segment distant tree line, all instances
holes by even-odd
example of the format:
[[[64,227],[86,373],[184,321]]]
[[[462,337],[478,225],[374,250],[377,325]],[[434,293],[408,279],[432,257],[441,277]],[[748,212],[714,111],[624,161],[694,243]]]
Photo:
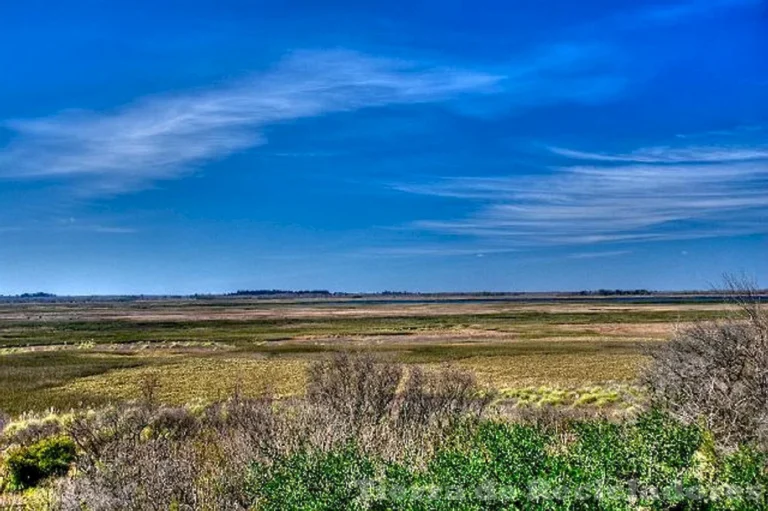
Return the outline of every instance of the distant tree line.
[[[645,289],[624,290],[620,289],[601,289],[597,290],[584,290],[579,292],[578,295],[583,296],[625,296],[648,295],[653,294],[653,291]]]
[[[279,296],[283,295],[292,296],[333,296],[334,294],[327,290],[299,290],[295,291],[274,289],[268,290],[239,290],[232,293],[228,293],[227,296]]]
[[[57,298],[57,294],[42,292],[35,292],[33,293],[25,293],[14,295],[0,295],[0,298],[7,298],[28,299],[53,298]]]

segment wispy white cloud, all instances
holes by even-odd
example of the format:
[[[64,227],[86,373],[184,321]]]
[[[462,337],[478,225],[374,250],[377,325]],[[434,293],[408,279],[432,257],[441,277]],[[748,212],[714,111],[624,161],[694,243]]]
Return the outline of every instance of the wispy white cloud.
[[[133,234],[139,232],[138,229],[130,227],[108,226],[100,225],[84,226],[82,230],[88,230],[92,232],[106,234]]]
[[[560,155],[569,155],[579,160],[596,159],[595,165],[575,164],[554,169],[542,174],[499,178],[462,178],[424,184],[396,185],[402,191],[471,200],[480,204],[477,213],[465,219],[417,222],[414,227],[442,232],[504,241],[512,245],[556,245],[665,240],[738,235],[768,232],[768,157],[763,148],[744,149],[708,148],[677,148],[666,154],[654,148],[629,153],[634,155],[556,151]]]
[[[21,225],[9,226],[0,226],[0,233],[10,232],[17,233],[27,233],[31,232],[48,233],[59,231],[92,233],[103,234],[134,234],[140,232],[137,228],[125,226],[99,224],[97,223],[85,223],[75,222],[74,219],[65,219],[53,222],[32,222]]]
[[[768,147],[743,147],[739,148],[730,146],[720,147],[714,146],[682,147],[658,146],[638,150],[623,154],[614,154],[587,152],[557,147],[549,147],[553,153],[573,159],[609,162],[662,163],[697,163],[716,162],[720,163],[757,160],[763,160],[768,158]]]
[[[454,246],[443,244],[437,244],[435,245],[420,245],[388,247],[374,247],[368,248],[355,252],[353,255],[368,257],[383,257],[402,258],[425,257],[472,256],[481,257],[492,254],[503,254],[515,252],[519,250],[511,247],[505,247],[481,245],[474,245]]]
[[[16,134],[11,143],[0,151],[0,179],[65,179],[76,182],[84,193],[120,193],[142,188],[155,181],[180,177],[209,161],[264,144],[263,128],[277,123],[376,106],[444,101],[471,94],[494,94],[517,109],[560,101],[591,102],[615,93],[621,87],[620,78],[595,71],[589,64],[606,58],[599,48],[575,45],[558,45],[540,49],[506,64],[499,72],[484,72],[371,57],[348,51],[294,52],[274,69],[237,82],[206,90],[144,98],[115,111],[105,112],[70,111],[44,118],[9,121],[4,124]]]
[[[628,250],[617,250],[615,251],[587,252],[573,253],[566,256],[566,258],[571,259],[590,259],[601,258],[616,257],[633,253]]]
[[[178,177],[197,164],[265,143],[261,130],[266,125],[325,114],[396,103],[416,103],[442,100],[467,92],[489,91],[502,79],[498,75],[449,68],[429,67],[393,60],[371,58],[352,52],[296,52],[272,71],[226,86],[204,91],[147,98],[111,113],[69,112],[47,118],[7,122],[6,126],[16,132],[15,140],[0,153],[0,176],[14,178],[51,177],[79,179],[90,192],[119,192],[139,188],[154,180]]]

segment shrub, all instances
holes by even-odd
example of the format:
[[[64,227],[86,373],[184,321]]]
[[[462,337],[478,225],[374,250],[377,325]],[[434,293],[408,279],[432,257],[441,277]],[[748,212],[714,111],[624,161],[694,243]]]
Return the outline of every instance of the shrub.
[[[407,370],[400,364],[378,360],[369,354],[353,355],[342,353],[310,365],[308,373],[307,407],[299,413],[312,421],[305,433],[309,444],[327,449],[354,441],[361,449],[391,459],[400,459],[411,456],[422,458],[431,452],[433,445],[450,434],[460,422],[479,418],[493,399],[493,394],[481,390],[472,374],[449,368],[427,372],[417,367]]]
[[[44,439],[27,447],[18,447],[10,448],[6,455],[5,464],[8,475],[9,483],[12,488],[19,490],[35,486],[43,479],[54,476],[60,476],[65,474],[75,459],[76,453],[75,444],[69,437],[59,436]]]
[[[658,410],[653,409],[639,417],[635,425],[629,429],[624,441],[631,452],[632,476],[643,483],[660,486],[671,480],[680,479],[691,465],[693,456],[701,446],[704,439],[703,431],[696,424],[688,425],[677,421]]]
[[[645,497],[639,497],[640,503],[652,507],[673,508],[685,500],[687,493],[697,491],[697,481],[692,480],[689,473],[694,464],[694,455],[701,448],[703,436],[699,428],[678,422],[657,410],[652,410],[640,416],[634,423],[615,424],[604,420],[583,421],[573,425],[574,437],[572,444],[557,461],[563,474],[563,483],[569,488],[589,488],[592,492],[585,501],[595,508],[604,509],[623,509],[630,505],[635,487],[640,494],[645,490],[665,490]]]
[[[231,444],[226,440],[240,431],[233,425],[222,427],[223,416],[222,409],[227,403],[215,405],[197,416],[184,407],[157,406],[146,401],[142,404],[110,407],[77,415],[68,426],[69,433],[82,451],[78,464],[78,477],[69,480],[59,488],[59,509],[78,510],[85,508],[92,510],[246,509],[240,502],[246,466],[236,452],[244,443]],[[244,456],[252,456],[253,452],[246,450]],[[220,431],[228,436],[219,436]]]
[[[765,483],[766,477],[753,451],[718,462],[712,480],[698,481],[692,474],[696,464],[695,454],[702,446],[704,438],[698,428],[680,423],[657,411],[652,411],[632,423],[616,424],[605,421],[573,422],[570,437],[559,436],[535,426],[491,421],[483,421],[462,432],[451,442],[443,444],[425,466],[383,460],[352,446],[326,452],[303,451],[279,460],[272,466],[256,465],[250,487],[255,502],[264,509],[408,509],[412,510],[493,509],[567,510],[694,509],[754,509],[759,499],[712,498],[706,501],[705,483],[712,488],[728,483],[753,488]]]
[[[23,446],[30,445],[43,439],[55,436],[59,436],[63,434],[63,424],[71,417],[67,414],[63,415],[49,411],[41,414],[37,413],[25,413],[13,420],[9,420],[0,432],[0,448],[15,444]]]
[[[91,427],[119,424],[117,428],[92,431],[99,441],[88,445],[98,446],[98,453],[79,457],[77,477],[64,480],[57,491],[60,510],[271,509],[362,509],[383,510],[520,509],[553,510],[705,509],[718,510],[767,508],[768,473],[765,465],[768,455],[746,447],[727,455],[710,448],[710,436],[697,425],[686,424],[653,409],[631,422],[617,423],[597,419],[563,422],[555,429],[536,425],[487,420],[457,421],[452,429],[430,438],[432,450],[417,463],[402,453],[409,447],[401,444],[399,456],[391,457],[389,451],[377,452],[364,436],[374,430],[367,426],[360,436],[330,444],[312,437],[319,431],[323,438],[329,434],[314,407],[306,408],[301,402],[275,403],[270,400],[232,400],[212,406],[196,416],[180,410],[156,408],[140,422],[129,408],[125,419],[110,419],[116,410],[90,418]],[[376,427],[388,431],[393,421],[387,418]],[[717,493],[729,485],[744,493]],[[141,432],[132,435],[130,424]]]
[[[308,370],[307,398],[309,403],[323,407],[339,416],[357,428],[367,423],[378,423],[390,414],[394,405],[398,388],[403,372],[402,366],[390,363],[381,363],[368,353],[354,356],[344,353],[340,353],[327,360],[320,361],[311,365]]]
[[[714,448],[712,433],[700,424],[682,421],[655,407],[630,421],[615,422],[602,418],[536,416],[530,423],[483,419],[489,396],[482,393],[472,377],[456,371],[406,371],[402,366],[348,355],[341,355],[312,365],[308,399],[243,399],[240,395],[196,411],[146,402],[75,414],[61,426],[78,447],[77,476],[57,482],[58,510],[280,509],[465,510],[504,509],[566,510],[693,509],[730,510],[767,509],[768,454],[745,446],[728,454]],[[35,443],[16,455],[20,459],[34,458]],[[744,492],[732,494],[720,491],[729,485]]]
[[[441,442],[446,440],[466,417],[479,417],[491,398],[481,393],[471,375],[451,370],[430,372],[412,371],[408,377],[403,366],[374,359],[370,356],[341,354],[310,366],[307,399],[276,400],[270,397],[243,399],[239,394],[192,414],[188,409],[159,405],[146,398],[139,404],[127,404],[74,415],[65,428],[82,452],[78,464],[78,477],[66,481],[59,489],[60,509],[170,509],[249,509],[255,496],[275,508],[290,508],[308,498],[308,508],[345,508],[360,495],[357,489],[346,487],[353,479],[372,476],[374,467],[390,467],[393,459],[425,460]]]
[[[332,511],[340,510],[369,509],[365,491],[365,482],[374,480],[377,470],[377,463],[354,446],[350,445],[327,452],[300,452],[284,459],[277,460],[271,467],[258,466],[253,468],[252,495],[253,501],[258,503],[258,509],[268,510],[303,509],[317,511],[325,510]]]
[[[429,497],[421,502],[419,509],[516,509],[529,503],[529,489],[546,476],[552,465],[548,448],[554,440],[552,436],[535,426],[485,421],[477,426],[466,444],[443,448],[438,451],[427,467],[426,473],[419,480],[422,487],[431,489],[431,493],[415,491],[409,493]]]
[[[229,493],[224,474],[228,467],[225,460],[208,451],[202,437],[199,442],[161,437],[149,438],[137,444],[116,444],[103,454],[97,464],[79,466],[78,476],[68,480],[60,486],[59,507],[63,510],[131,510],[140,511],[149,510],[162,511],[173,509],[245,509],[239,502],[240,495]],[[242,484],[236,491],[242,495]]]
[[[672,340],[650,352],[651,362],[643,378],[651,392],[653,400],[687,423],[703,420],[708,429],[712,430],[720,442],[730,445],[746,442],[756,442],[768,448],[768,317],[750,287],[741,285],[733,288],[740,298],[740,315],[725,321],[716,323],[699,323],[678,332]]]
[[[418,367],[413,367],[403,385],[404,389],[398,397],[396,420],[398,427],[404,428],[418,426],[436,425],[442,428],[451,427],[457,420],[480,417],[496,395],[488,391],[482,392],[473,374],[451,368],[445,368],[439,371],[427,372]]]

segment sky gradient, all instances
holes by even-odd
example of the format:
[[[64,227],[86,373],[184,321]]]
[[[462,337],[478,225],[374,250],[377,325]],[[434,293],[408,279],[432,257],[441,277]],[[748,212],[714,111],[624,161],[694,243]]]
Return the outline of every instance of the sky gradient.
[[[0,294],[44,291],[62,294],[169,294],[271,288],[346,291],[467,291],[574,290],[603,288],[708,289],[725,273],[745,273],[764,285],[768,282],[768,4],[761,0],[429,2],[266,2],[237,0],[168,2],[75,0],[63,2],[33,1],[0,4]]]

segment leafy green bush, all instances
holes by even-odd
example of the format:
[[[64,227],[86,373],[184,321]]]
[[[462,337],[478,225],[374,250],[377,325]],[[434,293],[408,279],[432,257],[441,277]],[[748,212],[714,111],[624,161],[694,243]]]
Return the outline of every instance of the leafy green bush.
[[[253,496],[259,504],[258,508],[265,510],[341,510],[366,509],[364,490],[362,483],[373,479],[376,474],[377,463],[363,454],[353,445],[325,453],[321,452],[300,452],[286,458],[278,460],[270,467],[258,466],[254,467],[252,484],[256,490]]]
[[[279,461],[270,468],[256,467],[251,490],[259,509],[283,509],[464,510],[506,509],[545,510],[628,510],[635,509],[728,510],[768,509],[768,470],[768,455],[747,447],[726,456],[709,449],[708,435],[698,427],[678,422],[657,411],[649,411],[633,423],[617,424],[597,420],[574,423],[566,434],[558,435],[541,428],[526,425],[484,421],[460,439],[448,442],[422,467],[384,461],[365,454],[353,447],[328,452],[300,453]]]
[[[487,509],[489,497],[499,504],[511,505],[524,503],[527,498],[527,489],[538,480],[545,477],[550,464],[548,449],[555,439],[541,429],[533,426],[487,421],[480,424],[466,445],[440,450],[428,466],[422,482],[435,490],[431,509],[453,509],[457,506],[469,509]]]
[[[734,510],[768,509],[768,453],[759,451],[753,448],[743,446],[723,459],[721,465],[720,487],[719,488],[723,509]]]
[[[677,506],[698,493],[698,481],[693,477],[694,455],[702,447],[703,433],[698,427],[682,424],[657,411],[653,410],[641,416],[632,424],[614,424],[604,421],[589,421],[574,425],[576,440],[564,454],[557,459],[564,486],[589,488],[592,496],[588,500],[594,508],[611,509],[623,509],[631,505],[658,507],[664,509]]]
[[[11,488],[18,490],[29,488],[38,484],[41,480],[53,476],[64,475],[75,458],[76,454],[75,444],[70,438],[63,436],[57,436],[43,439],[29,446],[10,448],[5,457],[5,468],[8,474],[9,483]]]

